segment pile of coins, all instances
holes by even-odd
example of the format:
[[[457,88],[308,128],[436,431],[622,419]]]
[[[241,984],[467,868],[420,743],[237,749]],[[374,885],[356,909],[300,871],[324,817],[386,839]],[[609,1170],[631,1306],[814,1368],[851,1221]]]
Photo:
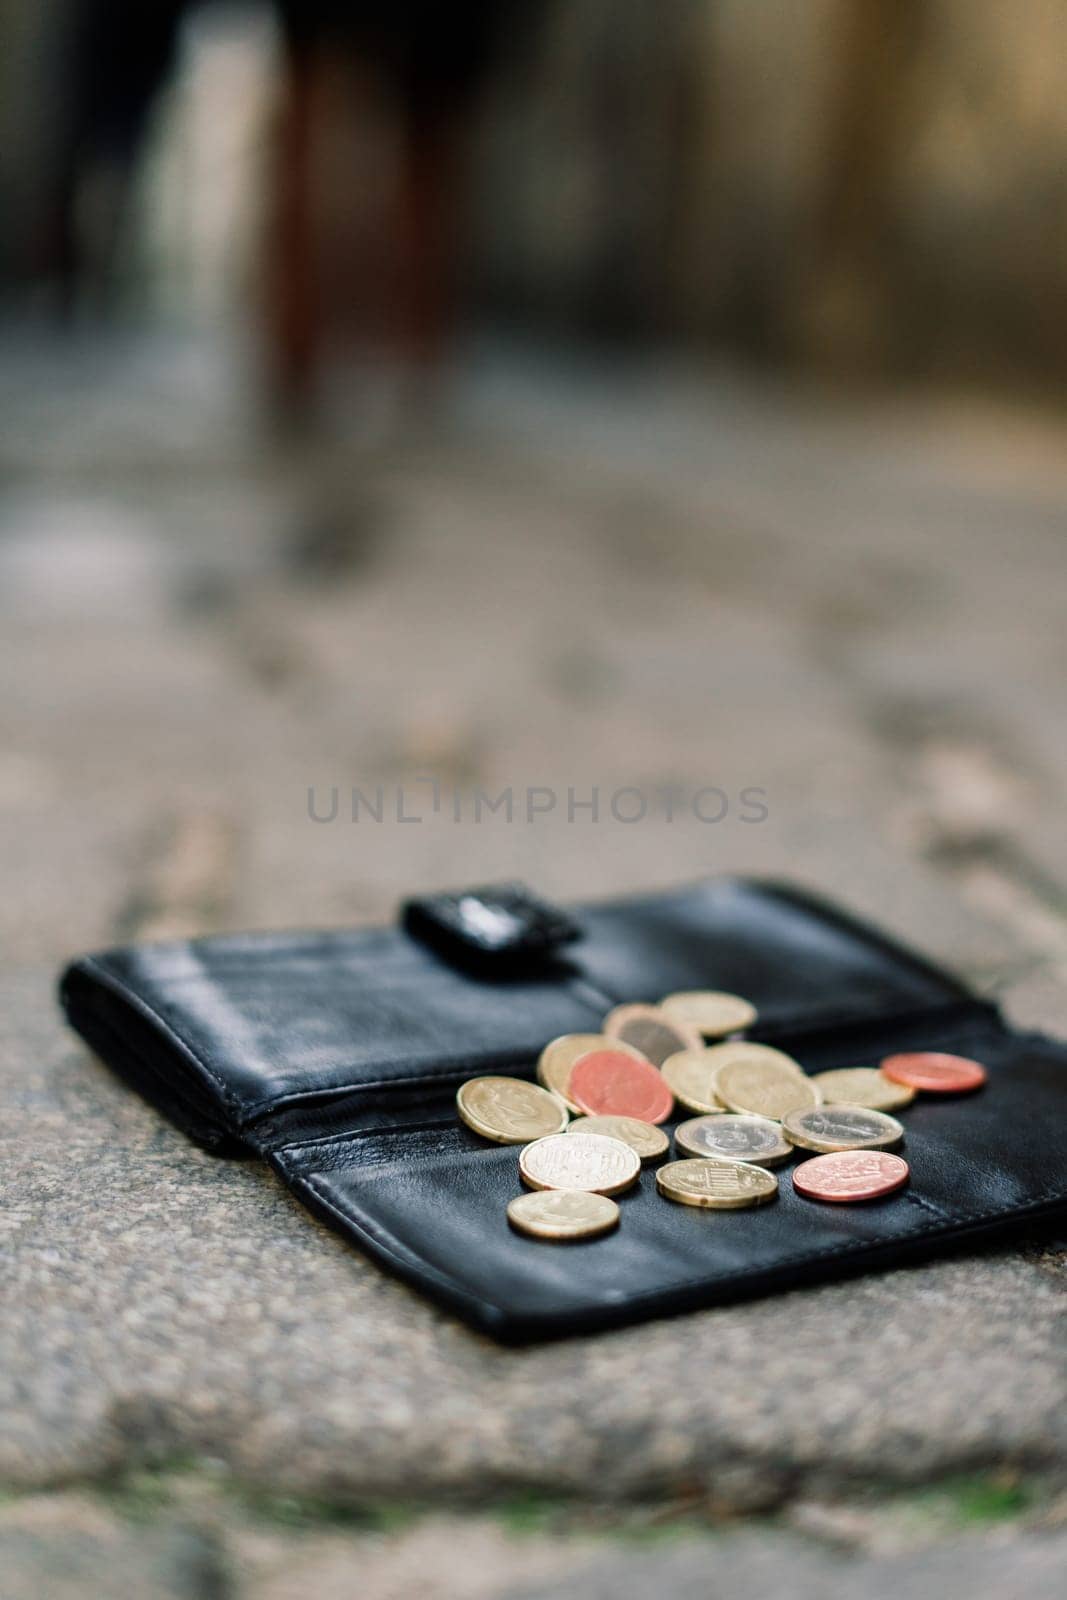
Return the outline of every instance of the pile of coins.
[[[472,1077],[457,1092],[458,1115],[475,1133],[495,1143],[520,1145],[519,1173],[528,1190],[508,1203],[510,1225],[531,1237],[553,1240],[588,1239],[608,1232],[620,1222],[615,1196],[635,1183],[643,1166],[661,1162],[671,1146],[663,1126],[680,1107],[695,1114],[674,1128],[675,1159],[656,1167],[656,1192],[674,1203],[709,1209],[737,1209],[771,1202],[779,1191],[774,1168],[799,1151],[807,1157],[791,1173],[795,1191],[810,1200],[849,1204],[879,1198],[901,1188],[910,1177],[907,1161],[889,1151],[903,1142],[904,1128],[892,1113],[906,1108],[918,1093],[960,1093],[981,1087],[987,1074],[980,1062],[938,1052],[897,1053],[876,1067],[856,1066],[808,1074],[789,1054],[741,1036],[756,1022],[756,1008],[740,997],[708,990],[671,994],[657,1005],[620,1005],[607,1014],[599,1034],[567,1034],[547,1043],[537,1065],[538,1084],[503,1076]]]

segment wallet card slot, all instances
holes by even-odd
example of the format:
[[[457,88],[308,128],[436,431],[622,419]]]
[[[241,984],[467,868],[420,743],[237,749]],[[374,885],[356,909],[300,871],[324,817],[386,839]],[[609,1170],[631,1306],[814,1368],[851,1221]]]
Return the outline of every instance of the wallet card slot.
[[[485,1152],[487,1147],[451,1115],[443,1113],[439,1116],[397,1125],[368,1127],[342,1135],[325,1135],[314,1140],[286,1145],[270,1152],[269,1158],[287,1177],[299,1173],[338,1171],[350,1168],[369,1170],[398,1161],[417,1162],[441,1155],[451,1160]]]
[[[363,1135],[368,1129],[385,1132],[393,1125],[399,1131],[413,1122],[457,1123],[454,1093],[468,1078],[486,1073],[534,1079],[535,1058],[520,1062],[511,1055],[452,1064],[420,1077],[384,1077],[353,1092],[320,1100],[282,1104],[250,1125],[247,1136],[265,1153]],[[797,1038],[756,1029],[752,1036],[787,1050],[808,1072],[865,1064],[874,1065],[888,1054],[907,1049],[951,1049],[958,1053],[982,1053],[988,1041],[1008,1037],[996,1013],[983,1005],[950,1008],[950,1014],[934,1013],[928,1020],[912,1019],[887,1030],[885,1023],[853,1024]],[[679,1107],[668,1128],[691,1114]]]

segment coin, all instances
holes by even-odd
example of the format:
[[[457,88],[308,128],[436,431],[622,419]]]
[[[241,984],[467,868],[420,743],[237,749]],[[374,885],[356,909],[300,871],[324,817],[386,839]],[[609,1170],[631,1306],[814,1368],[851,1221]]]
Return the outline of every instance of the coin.
[[[812,1080],[819,1088],[825,1102],[860,1105],[869,1109],[889,1112],[905,1107],[915,1099],[915,1089],[893,1082],[875,1067],[857,1067],[828,1070],[812,1075]]]
[[[863,1107],[843,1104],[822,1106],[790,1113],[782,1119],[783,1132],[793,1145],[810,1150],[829,1152],[857,1149],[882,1149],[899,1143],[905,1131],[897,1119],[881,1112]]]
[[[570,1190],[544,1190],[524,1193],[512,1199],[507,1208],[507,1220],[519,1231],[540,1239],[564,1241],[594,1238],[613,1229],[619,1222],[619,1208],[615,1201],[602,1194]]]
[[[457,1108],[463,1121],[481,1136],[501,1144],[523,1144],[546,1135],[560,1132],[566,1127],[568,1116],[566,1109],[546,1090],[520,1079],[498,1076],[472,1078],[461,1086],[456,1097]]]
[[[703,1048],[679,1052],[667,1058],[661,1068],[662,1075],[677,1100],[688,1109],[706,1114],[725,1110],[711,1088],[711,1079],[717,1064],[713,1051]]]
[[[916,1052],[892,1055],[881,1062],[881,1070],[889,1080],[926,1092],[956,1093],[976,1089],[986,1082],[986,1069],[977,1061],[952,1054],[936,1052]]]
[[[756,1008],[745,999],[725,992],[711,991],[685,991],[666,996],[660,1003],[661,1009],[671,1020],[695,1028],[706,1038],[721,1038],[749,1027],[755,1022],[757,1015]]]
[[[798,1062],[784,1051],[765,1044],[742,1040],[731,1039],[704,1048],[708,1054],[713,1053],[717,1065],[735,1061],[753,1062],[769,1060],[788,1069],[801,1078],[806,1078],[807,1074]]]
[[[850,1203],[879,1198],[903,1186],[909,1178],[909,1164],[898,1156],[881,1151],[855,1150],[821,1155],[805,1161],[793,1169],[793,1183],[797,1192],[809,1198],[836,1203]]]
[[[690,1206],[717,1209],[738,1209],[766,1203],[777,1194],[777,1178],[762,1167],[734,1161],[707,1158],[678,1160],[661,1167],[656,1174],[657,1189],[665,1198]]]
[[[670,1018],[658,1007],[645,1004],[633,1004],[616,1007],[604,1018],[603,1031],[612,1038],[630,1044],[655,1065],[659,1066],[669,1056],[683,1050],[701,1048],[703,1043],[700,1033],[693,1027]]]
[[[612,1048],[643,1059],[639,1051],[619,1040],[614,1040],[603,1034],[578,1033],[562,1035],[551,1041],[541,1053],[537,1067],[537,1078],[545,1089],[557,1095],[572,1112],[580,1110],[569,1097],[569,1079],[574,1062],[582,1055],[597,1049]]]
[[[579,1058],[572,1070],[570,1080],[570,1096],[584,1113],[595,1115],[620,1115],[634,1117],[650,1123],[661,1123],[669,1117],[673,1108],[673,1099],[669,1088],[656,1068],[649,1062],[612,1049],[595,1051]]]
[[[792,1154],[793,1146],[784,1139],[781,1124],[763,1117],[740,1114],[725,1113],[698,1117],[682,1123],[674,1130],[677,1147],[691,1157],[714,1157],[765,1166],[775,1166]]]
[[[729,1043],[713,1047],[708,1051],[718,1059],[711,1085],[719,1100],[732,1111],[766,1116],[778,1121],[789,1112],[819,1105],[821,1098],[819,1090],[792,1058],[780,1051],[762,1045]]]
[[[600,1134],[618,1139],[635,1151],[643,1163],[654,1161],[667,1152],[669,1145],[668,1136],[657,1126],[630,1116],[603,1115],[599,1116],[580,1116],[574,1119],[566,1130],[568,1134],[579,1133]]]
[[[640,1172],[640,1160],[633,1150],[619,1140],[596,1134],[557,1134],[530,1142],[519,1154],[520,1175],[529,1186],[536,1189],[572,1190],[613,1194],[631,1186]]]

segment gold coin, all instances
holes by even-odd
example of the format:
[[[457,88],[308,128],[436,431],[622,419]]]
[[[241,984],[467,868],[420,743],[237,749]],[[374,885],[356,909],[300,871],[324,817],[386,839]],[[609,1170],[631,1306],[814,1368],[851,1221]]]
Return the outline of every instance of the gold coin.
[[[825,1153],[859,1149],[883,1149],[899,1143],[905,1131],[897,1119],[882,1112],[857,1105],[831,1104],[790,1113],[783,1118],[782,1129],[791,1143],[804,1149]]]
[[[893,1082],[875,1067],[855,1067],[829,1070],[812,1075],[812,1080],[819,1087],[825,1102],[860,1105],[869,1109],[889,1112],[904,1108],[915,1099],[916,1090],[909,1086]]]
[[[660,1070],[676,1099],[689,1110],[709,1114],[725,1109],[711,1087],[711,1080],[718,1063],[712,1049],[684,1050],[667,1058]]]
[[[722,1044],[708,1052],[717,1056],[719,1063],[712,1079],[712,1087],[719,1100],[732,1111],[766,1116],[779,1121],[788,1113],[816,1106],[822,1102],[820,1092],[792,1058],[768,1046],[745,1044]]]
[[[605,1195],[574,1190],[545,1190],[525,1193],[514,1198],[507,1206],[508,1221],[519,1231],[540,1239],[563,1241],[593,1238],[612,1230],[619,1222],[619,1208],[616,1202]]]
[[[705,1047],[709,1054],[713,1053],[717,1066],[736,1061],[746,1062],[769,1061],[792,1071],[796,1075],[806,1079],[807,1074],[797,1061],[785,1052],[768,1045],[744,1040],[727,1040],[714,1045]]]
[[[793,1154],[793,1147],[783,1136],[782,1124],[765,1117],[741,1114],[726,1113],[698,1117],[682,1123],[675,1130],[676,1145],[689,1156],[698,1158],[713,1157],[764,1166],[776,1166]]]
[[[562,1132],[568,1121],[567,1109],[543,1088],[520,1079],[496,1076],[472,1078],[461,1086],[456,1097],[457,1108],[463,1121],[481,1136],[502,1144],[523,1144],[547,1135]]]
[[[570,1074],[575,1062],[580,1056],[597,1050],[614,1049],[641,1059],[641,1052],[621,1040],[611,1039],[605,1034],[576,1033],[559,1036],[546,1045],[539,1058],[536,1075],[542,1086],[562,1100],[570,1111],[580,1114],[580,1108],[569,1098],[568,1089]]]
[[[636,1153],[643,1163],[654,1161],[667,1152],[669,1145],[669,1138],[659,1127],[632,1117],[617,1115],[596,1115],[576,1117],[566,1130],[568,1134],[580,1133],[599,1134],[620,1140]]]
[[[640,1161],[635,1151],[618,1139],[596,1134],[558,1134],[538,1139],[524,1148],[519,1155],[519,1168],[522,1180],[534,1189],[575,1190],[612,1195],[629,1187],[640,1174]]]
[[[706,1038],[722,1038],[752,1026],[757,1016],[756,1008],[748,1001],[731,993],[712,991],[687,991],[670,994],[660,1002],[661,1009],[672,1019],[696,1028]]]
[[[656,1174],[657,1190],[668,1199],[690,1206],[717,1209],[737,1209],[762,1204],[777,1196],[778,1179],[762,1167],[740,1162],[710,1158],[681,1160],[666,1164]]]

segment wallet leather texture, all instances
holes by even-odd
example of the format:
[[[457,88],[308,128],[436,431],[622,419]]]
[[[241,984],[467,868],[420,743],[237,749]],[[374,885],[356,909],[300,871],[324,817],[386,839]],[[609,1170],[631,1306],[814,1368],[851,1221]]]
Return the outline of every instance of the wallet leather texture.
[[[963,1241],[999,1234],[1067,1205],[1067,1047],[1041,1035],[1018,1032],[956,979],[817,898],[782,885],[721,878],[662,893],[571,909],[579,936],[538,945],[528,960],[501,964],[418,933],[426,918],[410,911],[395,928],[230,936],[114,950],[75,961],[61,979],[60,1000],[72,1025],[107,1063],[197,1141],[222,1153],[264,1157],[307,1206],[385,1266],[497,1339],[520,1340],[578,1333],[927,1256]],[[621,1227],[605,1238],[556,1246],[517,1235],[506,1222],[506,1202],[521,1191],[515,1146],[489,1146],[458,1121],[453,1097],[464,1079],[487,1071],[531,1078],[544,1043],[563,1032],[596,1030],[609,1007],[689,988],[728,989],[754,1001],[760,1020],[749,1036],[781,1046],[810,1070],[868,1063],[903,1049],[945,1050],[979,1058],[990,1071],[986,1088],[964,1097],[919,1097],[903,1115],[910,1184],[882,1200],[843,1207],[797,1196],[785,1165],[776,1201],[754,1210],[711,1212],[671,1204],[657,1194],[652,1169],[621,1199]]]

